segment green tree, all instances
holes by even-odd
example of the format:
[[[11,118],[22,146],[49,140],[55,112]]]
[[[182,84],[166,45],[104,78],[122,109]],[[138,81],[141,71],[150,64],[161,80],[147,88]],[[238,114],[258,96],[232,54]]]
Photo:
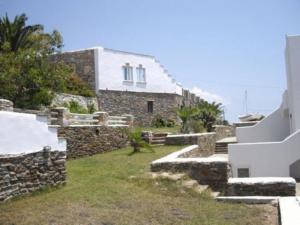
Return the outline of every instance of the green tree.
[[[26,26],[26,22],[28,18],[27,18],[25,14],[21,14],[20,16],[16,16],[13,21],[10,21],[7,14],[2,18],[0,18],[0,49],[1,53],[3,51],[3,47],[6,42],[7,46],[9,49],[7,50],[15,51],[19,50],[21,48],[27,48],[31,46],[32,44],[31,36],[35,33],[39,32],[43,30],[43,26],[39,24],[30,26]]]
[[[202,100],[197,106],[198,111],[197,115],[194,116],[195,119],[202,121],[204,128],[209,132],[211,132],[213,129],[213,125],[220,119],[222,112],[221,108],[222,104],[220,103],[214,103],[216,102],[210,103],[209,102]]]
[[[153,151],[153,149],[142,137],[142,132],[140,128],[136,128],[129,130],[128,135],[128,136],[130,143],[131,147],[132,145],[133,150],[132,154],[137,153],[141,151],[141,148],[144,148]]]
[[[54,92],[65,92],[92,97],[93,93],[85,82],[82,81],[72,70],[69,66],[61,62],[52,62],[51,55],[55,53],[60,52],[63,45],[63,39],[59,32],[55,30],[51,33],[45,33],[41,24],[31,25],[26,25],[27,18],[25,14],[15,17],[13,21],[10,21],[7,15],[0,19],[0,97],[8,99],[14,102],[16,107],[36,109],[50,104],[54,96]]]
[[[189,126],[191,121],[198,113],[198,109],[194,107],[183,107],[177,111],[177,114],[181,120],[182,121],[181,132],[185,133],[189,133],[190,131],[190,126]]]

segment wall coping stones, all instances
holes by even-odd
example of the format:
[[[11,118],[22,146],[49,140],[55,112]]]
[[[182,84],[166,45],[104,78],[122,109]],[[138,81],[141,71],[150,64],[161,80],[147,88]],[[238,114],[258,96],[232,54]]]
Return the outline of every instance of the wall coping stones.
[[[296,182],[295,179],[291,177],[252,177],[250,178],[229,178],[228,180],[228,184],[245,184],[249,185],[262,184],[266,184],[283,183],[287,183],[294,184],[295,186]]]
[[[190,158],[178,158],[182,155],[190,151],[196,150],[198,147],[198,145],[191,145],[181,150],[170,154],[164,157],[154,161],[150,164],[152,165],[164,163],[185,163],[189,162],[204,163],[210,163],[214,162],[216,163],[221,162],[223,163],[228,161],[229,160],[223,157],[208,157]]]
[[[204,133],[199,133],[185,134],[170,134],[166,137],[172,137],[170,138],[175,137],[189,137],[193,136],[197,137],[198,136],[202,136],[210,134],[214,134],[216,132],[208,132]]]

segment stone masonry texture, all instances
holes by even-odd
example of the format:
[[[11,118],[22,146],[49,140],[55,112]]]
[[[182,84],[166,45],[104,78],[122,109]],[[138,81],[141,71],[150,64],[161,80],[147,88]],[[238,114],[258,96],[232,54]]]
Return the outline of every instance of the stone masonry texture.
[[[153,119],[155,115],[159,114],[165,119],[169,119],[174,120],[176,123],[178,119],[175,111],[182,105],[182,97],[176,94],[158,93],[134,92],[122,91],[100,90],[98,94],[98,98],[100,110],[105,111],[109,113],[109,115],[115,115],[130,114],[134,115],[134,121],[135,125],[142,125],[147,126],[151,125]],[[153,113],[148,112],[147,101],[153,101]]]
[[[275,182],[273,183],[256,183],[252,184],[238,183],[228,183],[226,194],[228,196],[295,196],[296,190],[295,184],[282,182]]]
[[[109,151],[121,148],[126,146],[128,141],[127,131],[128,127],[120,127],[98,126],[70,126],[66,127],[59,127],[58,132],[59,137],[64,137],[67,141],[67,158],[77,158],[85,156],[92,155]]]
[[[75,74],[79,76],[81,79],[89,84],[92,90],[95,90],[96,86],[95,77],[95,69],[94,54],[94,50],[92,49],[88,49],[90,50],[85,50],[73,52],[67,52],[59,54],[53,55],[51,59],[57,62],[61,61],[72,67],[73,67]]]
[[[37,152],[27,154],[13,155],[0,155],[0,201],[4,201],[16,196],[23,195],[37,190],[47,186],[55,186],[60,184],[64,184],[66,179],[66,167],[65,169],[66,152],[60,151],[50,151],[46,149],[45,150]]]
[[[178,163],[170,162],[165,162],[163,163],[155,164],[151,164],[151,171],[154,172],[170,171],[176,173],[181,172],[186,173],[190,178],[197,180],[201,184],[205,185],[209,185],[213,190],[222,189],[226,187],[227,180],[228,164],[227,162],[176,162]]]

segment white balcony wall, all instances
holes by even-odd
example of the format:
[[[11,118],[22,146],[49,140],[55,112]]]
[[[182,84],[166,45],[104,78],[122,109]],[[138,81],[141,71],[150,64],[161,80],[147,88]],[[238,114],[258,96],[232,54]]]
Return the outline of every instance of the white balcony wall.
[[[281,141],[287,137],[290,133],[289,122],[289,118],[287,106],[287,92],[283,93],[283,98],[281,106],[275,111],[254,126],[237,128],[236,132],[237,140],[240,143],[269,142],[276,142]]]
[[[300,159],[300,153],[299,149],[300,143],[300,130],[291,135],[281,142],[248,143],[238,144],[233,144],[229,145],[229,161],[232,167],[233,177],[237,177],[237,168],[249,168],[250,177],[285,177],[290,176],[290,165]],[[300,175],[300,170],[296,171],[292,171],[299,179]]]
[[[0,151],[0,155],[5,154],[12,154],[29,153],[33,152],[40,151],[46,146],[50,146],[52,150],[66,151],[66,141],[63,139],[58,139],[57,134],[57,127],[48,127],[47,121],[47,117],[38,116],[31,114],[18,113],[12,112],[0,111]]]

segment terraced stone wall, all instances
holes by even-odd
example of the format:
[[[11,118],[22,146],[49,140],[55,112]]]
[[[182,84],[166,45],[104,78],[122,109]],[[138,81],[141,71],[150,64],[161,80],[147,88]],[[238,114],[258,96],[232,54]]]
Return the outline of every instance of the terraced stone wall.
[[[4,201],[9,199],[13,197],[23,195],[37,190],[47,186],[54,186],[66,183],[66,167],[65,169],[66,152],[62,151],[52,151],[45,149],[45,150],[37,152],[27,154],[11,155],[0,155],[0,201]]]
[[[92,155],[109,151],[115,150],[126,146],[128,141],[127,131],[128,127],[122,127],[100,126],[95,125],[87,126],[77,126],[73,125],[75,126],[59,127],[58,132],[59,137],[64,137],[67,141],[67,158],[77,158],[85,156]]]

